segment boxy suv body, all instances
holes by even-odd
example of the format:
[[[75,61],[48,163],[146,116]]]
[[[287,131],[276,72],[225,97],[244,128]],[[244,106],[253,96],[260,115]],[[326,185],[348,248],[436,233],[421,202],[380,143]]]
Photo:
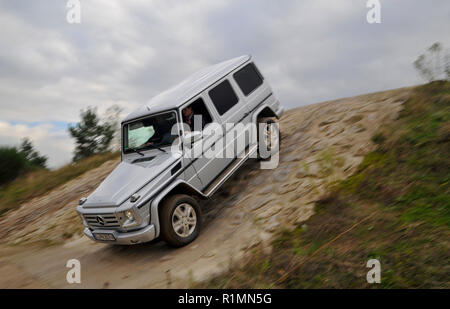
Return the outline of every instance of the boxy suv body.
[[[77,209],[85,227],[84,234],[94,241],[116,244],[136,244],[150,241],[160,236],[172,246],[183,246],[195,239],[200,232],[202,216],[198,200],[210,197],[248,158],[260,156],[261,144],[270,151],[270,141],[279,142],[278,127],[250,134],[258,135],[256,144],[254,136],[245,135],[243,150],[233,154],[237,136],[244,130],[238,129],[230,138],[229,133],[239,125],[264,124],[276,124],[275,120],[281,116],[284,110],[252,60],[251,56],[241,56],[204,69],[194,74],[179,84],[158,95],[126,117],[122,122],[121,162],[90,196],[80,199]],[[197,155],[186,155],[188,151]],[[214,152],[207,157],[206,152]],[[233,155],[217,155],[217,153]]]

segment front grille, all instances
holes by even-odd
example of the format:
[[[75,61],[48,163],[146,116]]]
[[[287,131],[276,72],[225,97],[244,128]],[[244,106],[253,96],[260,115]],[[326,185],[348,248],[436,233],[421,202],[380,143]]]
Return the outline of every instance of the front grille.
[[[104,229],[119,228],[120,226],[119,222],[114,214],[85,214],[84,216],[85,220],[90,228],[95,229]]]

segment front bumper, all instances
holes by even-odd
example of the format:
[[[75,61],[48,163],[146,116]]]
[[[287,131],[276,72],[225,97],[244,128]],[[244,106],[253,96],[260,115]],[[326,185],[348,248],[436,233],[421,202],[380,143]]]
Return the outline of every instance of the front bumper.
[[[116,244],[123,245],[131,245],[135,244],[148,242],[156,238],[155,226],[151,224],[142,229],[130,232],[123,233],[113,230],[95,230],[91,231],[88,227],[84,229],[84,234],[89,238],[94,241],[104,243]],[[96,239],[92,234],[97,233],[108,233],[114,235],[115,240],[111,240],[105,241]]]

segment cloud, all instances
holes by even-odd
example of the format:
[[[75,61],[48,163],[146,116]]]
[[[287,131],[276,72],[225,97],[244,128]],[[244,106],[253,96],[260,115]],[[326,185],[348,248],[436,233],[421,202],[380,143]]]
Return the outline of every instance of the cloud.
[[[141,1],[99,0],[81,1],[81,24],[67,24],[66,19],[66,2],[57,0],[29,1],[22,0],[0,1],[0,121],[10,125],[0,129],[0,145],[13,142],[3,130],[14,128],[19,123],[27,128],[17,132],[36,134],[38,128],[49,135],[38,140],[50,148],[55,135],[65,140],[65,146],[48,153],[52,162],[63,162],[71,156],[71,141],[63,129],[50,125],[56,122],[66,123],[78,121],[80,109],[95,105],[101,114],[112,104],[122,105],[125,114],[202,67],[240,55],[250,53],[271,85],[280,101],[289,108],[325,100],[416,84],[422,82],[411,65],[417,56],[435,41],[441,41],[446,47],[450,47],[449,28],[450,3],[444,0],[434,2],[432,7],[427,2],[418,0],[381,1],[382,24],[370,24],[366,22],[366,1],[287,0],[283,1],[259,0],[197,0],[189,1],[163,0]],[[41,123],[37,128],[33,123]]]

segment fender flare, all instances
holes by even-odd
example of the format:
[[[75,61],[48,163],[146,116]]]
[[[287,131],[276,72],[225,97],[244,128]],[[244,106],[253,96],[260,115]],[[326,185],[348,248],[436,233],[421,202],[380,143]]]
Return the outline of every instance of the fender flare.
[[[150,204],[151,222],[155,227],[155,238],[159,236],[160,232],[159,211],[159,206],[161,201],[172,192],[178,188],[176,187],[184,186],[188,187],[188,191],[191,191],[191,193],[205,199],[208,198],[204,194],[189,184],[185,180],[177,179],[162,191],[156,195]]]
[[[257,122],[257,120],[260,114],[263,113],[263,117],[274,117],[278,118],[278,117],[274,110],[267,104],[263,104],[263,105],[257,108],[253,113],[252,118],[252,122],[256,124]]]

